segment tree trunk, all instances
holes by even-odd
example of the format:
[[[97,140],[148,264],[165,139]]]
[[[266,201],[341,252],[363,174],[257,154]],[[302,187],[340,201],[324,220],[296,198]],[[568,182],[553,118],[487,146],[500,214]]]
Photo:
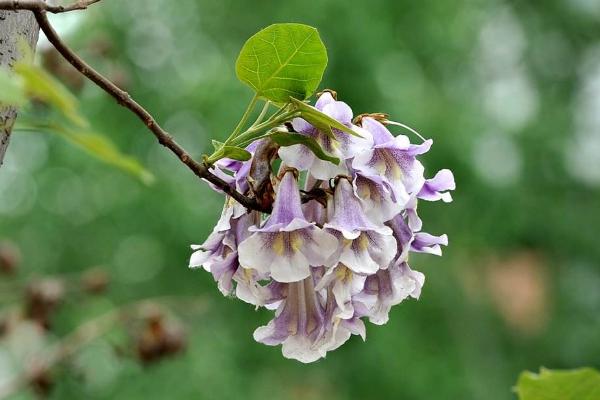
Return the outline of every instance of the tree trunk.
[[[22,56],[18,50],[20,38],[24,39],[31,49],[35,49],[37,43],[39,31],[39,27],[32,12],[28,11],[14,11],[0,10],[0,68],[11,68],[16,61]],[[0,168],[2,165],[7,147],[8,147],[10,136],[17,114],[17,109],[13,107],[0,107]]]

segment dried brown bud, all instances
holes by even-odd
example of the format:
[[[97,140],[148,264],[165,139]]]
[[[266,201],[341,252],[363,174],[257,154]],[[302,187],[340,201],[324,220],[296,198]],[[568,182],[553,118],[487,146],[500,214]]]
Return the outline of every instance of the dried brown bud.
[[[48,329],[50,325],[50,318],[52,313],[63,299],[65,291],[64,284],[61,280],[52,278],[47,278],[31,283],[26,292],[26,304],[25,317],[38,323],[43,327]]]
[[[1,316],[3,317],[0,317],[0,337],[4,336],[7,332],[9,328],[9,322],[5,316]]]
[[[13,274],[15,273],[17,269],[21,259],[21,255],[18,247],[11,242],[0,242],[0,273]]]
[[[186,342],[185,333],[180,323],[171,317],[167,317],[162,311],[156,308],[150,311],[144,320],[142,329],[137,338],[137,351],[139,359],[146,364],[158,361],[163,358],[177,354],[185,348]]]
[[[369,117],[374,119],[380,122],[385,124],[386,123],[389,116],[388,114],[382,113],[364,113],[356,116],[352,121],[355,125],[362,126],[362,122],[363,118]]]
[[[322,94],[327,93],[331,94],[332,97],[336,100],[337,100],[337,92],[333,90],[329,89],[325,89],[317,93],[317,97],[320,97]]]
[[[29,384],[35,393],[40,397],[48,397],[52,388],[54,385],[54,381],[51,373],[47,366],[41,363],[37,363],[31,367],[31,369],[29,372]]]
[[[81,284],[84,291],[90,294],[100,294],[105,292],[110,282],[110,278],[107,272],[103,269],[96,267],[85,271],[81,278]]]
[[[262,208],[267,209],[271,207],[274,200],[274,192],[271,180],[272,170],[272,162],[276,156],[279,146],[271,140],[263,140],[257,147],[253,157],[248,179],[249,186],[252,193]]]

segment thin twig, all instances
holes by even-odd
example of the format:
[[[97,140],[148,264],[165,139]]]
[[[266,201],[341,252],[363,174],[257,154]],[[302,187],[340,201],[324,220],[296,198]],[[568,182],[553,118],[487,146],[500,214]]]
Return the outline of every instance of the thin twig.
[[[53,13],[61,13],[86,9],[91,5],[100,1],[101,0],[79,0],[67,6],[47,4],[44,0],[0,0],[0,9],[9,10],[14,10],[45,11]]]
[[[243,195],[225,181],[211,172],[207,166],[196,161],[179,145],[175,142],[171,135],[164,130],[156,121],[152,115],[139,104],[125,91],[119,88],[113,83],[95,70],[82,59],[62,41],[49,22],[44,12],[36,9],[34,12],[37,22],[49,41],[66,60],[81,73],[110,95],[122,106],[133,112],[157,138],[159,143],[170,150],[191,170],[199,177],[208,181],[247,208],[267,213],[272,211],[261,206],[256,200]]]

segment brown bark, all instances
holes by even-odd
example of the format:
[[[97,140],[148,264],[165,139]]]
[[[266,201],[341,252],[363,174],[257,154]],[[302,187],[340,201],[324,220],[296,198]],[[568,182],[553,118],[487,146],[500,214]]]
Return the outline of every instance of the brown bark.
[[[39,28],[33,13],[29,11],[18,11],[0,10],[0,68],[11,68],[23,55],[19,53],[18,49],[21,38],[29,45],[31,49],[35,49],[38,40]],[[13,107],[0,107],[0,168],[2,164],[8,146],[13,125],[17,116],[17,109]]]

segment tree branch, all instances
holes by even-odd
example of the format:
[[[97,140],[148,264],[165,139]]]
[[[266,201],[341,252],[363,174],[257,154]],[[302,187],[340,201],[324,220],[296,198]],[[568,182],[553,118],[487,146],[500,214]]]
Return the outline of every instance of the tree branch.
[[[101,0],[79,0],[68,6],[46,4],[43,0],[0,0],[0,9],[9,10],[47,11],[53,13],[60,13],[86,9],[89,6],[100,1]]]
[[[62,41],[47,19],[45,12],[35,9],[34,14],[39,25],[49,41],[64,58],[81,73],[110,95],[122,106],[133,112],[157,138],[159,143],[170,150],[197,176],[210,182],[244,206],[249,209],[265,212],[271,212],[270,208],[263,207],[254,199],[246,196],[236,190],[226,182],[211,172],[207,166],[196,161],[157,123],[153,116],[138,103],[126,92],[119,88],[113,83],[95,70],[84,61]]]

